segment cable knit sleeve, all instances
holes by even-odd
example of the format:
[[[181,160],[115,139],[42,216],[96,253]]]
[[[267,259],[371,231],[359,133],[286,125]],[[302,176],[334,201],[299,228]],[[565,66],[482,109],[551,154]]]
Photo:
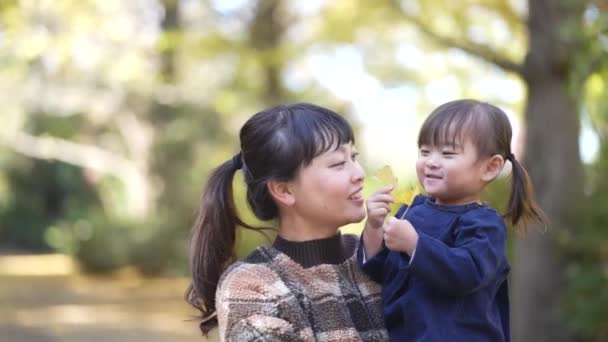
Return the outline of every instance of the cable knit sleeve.
[[[216,297],[216,307],[218,315],[220,341],[236,341],[240,342],[255,341],[299,341],[314,340],[314,335],[311,329],[300,324],[307,321],[306,317],[301,317],[300,311],[292,306],[295,301],[290,291],[276,274],[263,264],[240,264],[230,268],[220,282]]]

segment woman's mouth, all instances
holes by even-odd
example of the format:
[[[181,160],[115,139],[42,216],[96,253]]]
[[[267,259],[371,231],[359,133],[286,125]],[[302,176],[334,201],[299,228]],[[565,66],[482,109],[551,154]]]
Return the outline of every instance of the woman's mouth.
[[[363,199],[362,189],[359,189],[359,190],[349,196],[348,199],[357,203],[363,203],[364,197]]]

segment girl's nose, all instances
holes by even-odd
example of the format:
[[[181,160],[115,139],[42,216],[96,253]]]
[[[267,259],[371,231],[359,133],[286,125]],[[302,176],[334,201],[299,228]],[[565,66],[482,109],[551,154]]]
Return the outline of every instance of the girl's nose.
[[[430,156],[426,161],[426,166],[430,168],[436,168],[440,165],[439,164],[436,158],[432,156]]]

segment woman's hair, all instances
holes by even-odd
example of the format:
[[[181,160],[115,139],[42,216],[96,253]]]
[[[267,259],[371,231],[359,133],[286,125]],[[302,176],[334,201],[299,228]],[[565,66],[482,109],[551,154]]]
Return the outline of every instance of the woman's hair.
[[[267,188],[267,184],[269,180],[286,181],[294,178],[300,167],[310,164],[315,157],[329,150],[354,141],[353,129],[344,118],[332,111],[312,104],[301,103],[290,105],[281,105],[260,112],[252,116],[243,126],[240,131],[240,152],[219,166],[212,172],[204,189],[198,215],[194,225],[191,247],[191,270],[192,282],[186,294],[187,301],[202,313],[201,332],[206,333],[218,323],[215,317],[215,296],[219,278],[228,265],[235,260],[235,241],[237,225],[249,229],[257,229],[245,223],[239,218],[234,201],[232,186],[234,175],[238,169],[242,169],[247,190],[247,201],[255,216],[263,221],[278,218],[279,210]]]
[[[511,192],[505,216],[515,227],[524,231],[529,223],[538,222],[546,222],[545,214],[537,205],[533,198],[533,190],[531,180],[523,166],[516,160],[511,150],[512,129],[507,116],[502,110],[491,104],[469,99],[450,101],[440,106],[433,111],[423,124],[418,137],[418,146],[427,145],[435,146],[442,145],[455,145],[463,142],[465,138],[470,140],[472,144],[476,147],[478,158],[490,157],[497,154],[510,161],[512,165],[512,179]]]

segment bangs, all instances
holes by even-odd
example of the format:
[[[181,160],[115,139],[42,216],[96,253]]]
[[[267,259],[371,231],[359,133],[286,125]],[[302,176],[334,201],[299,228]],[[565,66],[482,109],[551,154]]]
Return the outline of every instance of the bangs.
[[[314,158],[328,151],[337,149],[343,144],[355,142],[353,131],[351,126],[343,117],[332,111],[321,107],[306,104],[306,106],[294,105],[293,110],[296,112],[302,110],[306,112],[295,116],[294,129],[295,140],[300,141],[301,159],[304,165],[308,165]]]
[[[457,102],[449,102],[439,107],[432,112],[421,128],[418,139],[418,148],[423,145],[436,146],[455,146],[463,143],[464,136],[472,138],[474,144],[477,138],[466,133],[472,132],[487,131],[481,127],[482,123],[478,116],[475,115],[476,102],[465,102],[459,101]]]

